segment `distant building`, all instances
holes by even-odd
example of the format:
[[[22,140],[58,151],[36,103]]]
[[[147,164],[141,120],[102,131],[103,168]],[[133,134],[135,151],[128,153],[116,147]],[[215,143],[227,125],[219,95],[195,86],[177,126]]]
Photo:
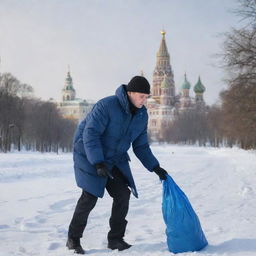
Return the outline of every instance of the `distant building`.
[[[171,126],[175,116],[187,110],[202,111],[206,111],[206,105],[203,96],[205,88],[201,81],[200,76],[193,89],[196,97],[191,97],[190,93],[191,85],[187,78],[186,74],[184,74],[184,81],[180,88],[180,92],[176,93],[173,71],[170,62],[170,56],[167,47],[165,37],[166,32],[161,30],[162,38],[159,49],[157,53],[156,65],[153,74],[152,89],[151,87],[152,97],[148,99],[146,104],[149,115],[148,129],[152,139],[157,140],[164,138],[164,132],[166,128]],[[82,120],[90,111],[95,103],[87,100],[76,98],[76,92],[73,86],[72,78],[69,70],[68,72],[64,87],[62,91],[62,101],[57,104],[61,112],[64,117],[78,120]]]
[[[82,99],[76,98],[76,92],[73,86],[73,81],[69,71],[68,71],[64,87],[62,90],[62,101],[57,104],[59,109],[64,118],[74,119],[78,121],[82,120],[89,113],[92,108],[94,104],[95,103],[84,99]]]
[[[195,98],[190,97],[190,93],[191,85],[187,79],[186,73],[184,76],[184,81],[181,87],[180,93],[176,94],[176,90],[174,81],[174,77],[172,69],[170,62],[170,56],[168,52],[165,37],[166,32],[161,30],[162,38],[159,50],[157,54],[156,66],[153,73],[152,92],[152,97],[147,100],[147,105],[149,116],[149,124],[148,128],[152,139],[156,140],[160,139],[164,137],[164,130],[171,125],[173,120],[175,116],[182,112],[190,109],[197,111],[205,111],[205,103],[203,98],[203,94],[205,90],[205,88],[201,81],[200,76],[198,81],[194,87]]]

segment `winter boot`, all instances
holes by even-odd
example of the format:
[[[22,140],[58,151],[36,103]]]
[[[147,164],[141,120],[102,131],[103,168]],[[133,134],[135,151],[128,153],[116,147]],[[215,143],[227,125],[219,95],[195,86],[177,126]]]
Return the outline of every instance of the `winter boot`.
[[[85,254],[85,252],[80,243],[80,238],[71,238],[69,237],[66,244],[66,248],[67,246],[69,250],[74,250],[74,253],[79,254]]]
[[[116,239],[114,240],[109,240],[108,244],[108,248],[113,250],[118,249],[118,251],[122,251],[131,248],[129,247],[133,246],[127,243],[122,239]]]

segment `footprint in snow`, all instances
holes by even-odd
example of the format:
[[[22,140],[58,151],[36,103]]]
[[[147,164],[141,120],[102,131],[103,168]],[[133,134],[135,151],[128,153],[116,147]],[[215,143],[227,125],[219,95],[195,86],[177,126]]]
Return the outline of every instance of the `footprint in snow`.
[[[59,243],[53,242],[55,243],[51,243],[48,248],[48,250],[55,250],[59,248],[60,246],[61,248],[61,244]]]
[[[249,195],[253,195],[254,193],[253,189],[249,186],[245,186],[241,188],[240,195],[244,197]]]
[[[19,217],[15,219],[14,222],[16,224],[20,224],[23,220],[25,218],[21,217]]]
[[[36,216],[35,218],[37,222],[42,224],[46,222],[47,219],[43,217],[40,215]]]

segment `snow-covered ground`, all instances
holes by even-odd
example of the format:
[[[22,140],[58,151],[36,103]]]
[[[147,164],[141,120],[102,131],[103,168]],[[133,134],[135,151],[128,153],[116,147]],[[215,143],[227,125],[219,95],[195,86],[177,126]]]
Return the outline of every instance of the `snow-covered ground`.
[[[162,146],[152,146],[152,150],[160,162],[186,194],[198,215],[209,244],[203,251],[194,253],[184,253],[183,256],[198,255],[206,256],[213,255],[255,256],[256,250],[256,152],[248,152],[239,149],[186,147],[161,145]],[[39,255],[65,256],[74,254],[65,248],[68,226],[73,213],[76,202],[80,195],[80,189],[76,187],[73,174],[72,154],[11,153],[0,155],[0,256],[18,255],[22,256]],[[111,199],[106,192],[104,199],[99,199],[96,206],[90,215],[87,228],[81,241],[88,255],[123,255],[162,256],[173,255],[167,249],[165,230],[161,209],[162,193],[162,186],[155,174],[147,172],[133,154],[130,153],[132,160],[131,165],[139,193],[139,199],[131,197],[127,231],[125,239],[135,245],[128,250],[121,252],[106,249],[106,235],[108,231],[108,219],[111,208]]]

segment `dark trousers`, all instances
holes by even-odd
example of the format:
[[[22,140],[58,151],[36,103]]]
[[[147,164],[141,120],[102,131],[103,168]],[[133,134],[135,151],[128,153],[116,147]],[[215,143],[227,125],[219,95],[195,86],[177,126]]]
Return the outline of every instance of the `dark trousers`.
[[[130,191],[127,184],[126,180],[117,167],[114,167],[112,171],[114,179],[108,179],[106,186],[106,188],[109,194],[113,199],[112,210],[110,220],[109,219],[110,230],[108,234],[108,240],[122,239],[124,236],[127,223],[126,218],[128,211],[129,207]],[[82,194],[77,203],[74,214],[69,227],[68,236],[72,238],[81,238],[83,234],[84,230],[86,226],[88,217],[91,211],[95,206],[98,198],[91,194],[83,190]]]

